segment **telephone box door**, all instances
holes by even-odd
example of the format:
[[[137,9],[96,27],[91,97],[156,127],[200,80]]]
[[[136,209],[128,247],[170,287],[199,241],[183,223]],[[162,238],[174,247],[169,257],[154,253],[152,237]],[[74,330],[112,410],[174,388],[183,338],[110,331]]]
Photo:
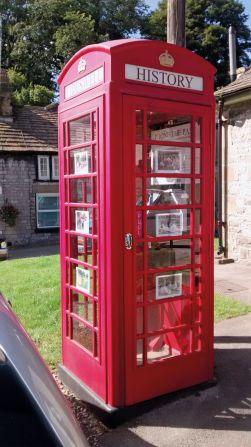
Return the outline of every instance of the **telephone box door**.
[[[64,147],[61,157],[61,198],[63,205],[61,216],[61,259],[62,281],[62,330],[63,364],[106,401],[106,357],[104,333],[100,329],[105,326],[104,299],[102,302],[104,280],[102,276],[103,272],[101,267],[103,263],[102,254],[104,252],[100,235],[101,231],[99,223],[102,212],[101,200],[103,204],[103,170],[99,168],[103,162],[103,98],[101,97],[62,113],[60,118],[63,129]]]
[[[209,254],[212,249],[213,221],[211,214],[213,199],[213,156],[211,149],[210,121],[212,114],[211,107],[124,96],[124,148],[125,264],[125,304],[126,382],[125,400],[126,405],[211,379],[213,367],[212,340],[213,332],[212,267]]]

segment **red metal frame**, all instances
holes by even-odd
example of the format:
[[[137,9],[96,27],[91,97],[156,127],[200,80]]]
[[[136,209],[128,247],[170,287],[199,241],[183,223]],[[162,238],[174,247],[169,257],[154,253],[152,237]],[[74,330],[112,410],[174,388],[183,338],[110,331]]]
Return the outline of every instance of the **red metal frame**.
[[[124,161],[125,209],[125,233],[130,232],[137,236],[137,223],[134,218],[139,209],[147,217],[147,210],[166,210],[185,209],[190,210],[193,218],[195,209],[201,210],[203,221],[202,231],[196,234],[194,226],[194,219],[191,219],[189,234],[172,237],[147,237],[146,218],[143,224],[145,237],[135,238],[134,248],[132,252],[125,252],[125,277],[130,279],[131,283],[126,282],[124,293],[125,299],[125,337],[127,341],[126,358],[126,401],[127,405],[209,379],[212,375],[213,358],[212,347],[208,341],[212,338],[213,309],[211,265],[212,259],[208,255],[212,250],[212,222],[211,209],[213,194],[209,197],[208,192],[212,188],[208,169],[212,164],[213,157],[210,151],[210,140],[208,140],[208,132],[210,128],[210,108],[163,101],[157,101],[135,97],[124,97],[124,108],[126,144]],[[145,151],[151,141],[146,134],[146,122],[144,126],[145,133],[140,141],[135,138],[135,110],[143,110],[145,117],[147,111],[154,111],[163,112],[170,111],[175,114],[186,114],[193,117],[193,126],[196,118],[201,118],[203,126],[202,140],[200,144],[194,142],[188,143],[179,143],[171,141],[157,143],[181,148],[190,145],[192,152],[192,169],[190,174],[175,174],[180,178],[190,178],[192,182],[192,199],[190,205],[152,206],[143,205],[135,207],[135,178],[140,175],[144,184],[154,174],[147,172],[146,160],[141,174],[135,172],[135,143],[141,142]],[[172,306],[172,312],[180,315],[186,323],[178,322],[172,326],[167,324],[165,328],[157,332],[145,329],[140,335],[136,335],[137,309],[142,309],[144,314],[144,329],[148,326],[147,311],[156,307],[156,301],[148,301],[148,291],[149,275],[180,271],[191,271],[191,284],[190,291],[182,297],[168,298],[157,303],[163,305]],[[149,243],[173,240],[180,241],[189,239],[191,243],[192,260],[189,264],[151,269],[148,266],[147,252]],[[165,336],[173,332],[171,343],[174,348],[179,349],[174,333],[187,329],[191,334],[189,351],[181,355],[147,364],[147,337],[156,337],[156,344],[160,335]],[[144,265],[142,271],[144,278],[144,298],[143,303],[136,303],[136,289],[135,272],[137,272],[136,257],[136,242],[144,245]],[[194,150],[200,147],[202,152],[202,173],[195,175],[195,163]],[[143,341],[143,365],[137,367],[136,360],[136,346],[135,339]],[[202,264],[204,274],[200,276],[202,290],[196,292],[194,273],[197,269],[202,269]],[[201,203],[195,203],[195,180],[201,180],[202,189],[201,194]],[[201,257],[200,262],[195,263],[194,239],[200,241],[201,249]],[[203,295],[203,304],[200,310],[199,318],[195,319],[194,315],[197,302]],[[201,329],[200,348],[195,340],[197,328]],[[188,303],[181,311],[184,302]],[[145,188],[142,195],[146,197]],[[157,174],[163,177],[168,174]]]
[[[213,67],[186,49],[154,41],[124,40],[89,46],[81,50],[71,59],[62,72],[59,79],[61,100],[59,112],[60,195],[61,199],[61,284],[62,306],[62,363],[67,370],[78,378],[85,387],[109,406],[120,407],[210,379],[213,373],[213,287],[214,129]],[[175,204],[168,206],[147,203],[146,182],[155,177],[170,177],[169,174],[148,172],[146,158],[143,161],[143,169],[140,173],[135,170],[135,144],[141,144],[146,157],[148,146],[166,147],[170,146],[177,150],[190,151],[191,169],[189,173],[176,173],[175,177],[186,180],[190,188],[191,203]],[[98,264],[90,269],[99,274],[98,293],[80,292],[93,303],[99,302],[99,311],[93,322],[88,322],[88,314],[77,315],[69,305],[69,291],[77,292],[76,278],[67,274],[67,265],[79,266],[85,270],[89,266],[88,262],[78,259],[76,244],[77,235],[83,238],[83,251],[88,249],[87,240],[98,241]],[[166,113],[192,116],[192,142],[150,140],[147,134],[147,112]],[[182,73],[203,79],[203,89],[197,90],[152,84],[125,79],[125,64],[157,69],[171,73]],[[175,211],[184,217],[185,211],[190,217],[190,232],[171,237],[149,236],[147,228],[147,213],[158,213]],[[147,280],[156,285],[155,275],[190,271],[189,281],[182,288],[182,296],[152,301],[148,299]],[[186,244],[189,263],[160,267],[148,266],[148,256],[151,251],[151,244],[174,240]],[[93,110],[97,112],[97,137],[78,145],[70,146],[69,136],[69,122],[90,114],[92,127]],[[70,152],[91,146],[92,156],[94,144],[97,144],[98,170],[77,174],[70,171]],[[99,356],[93,344],[91,355],[81,344],[81,340],[74,340],[71,327],[67,329],[66,322],[72,315],[76,321],[84,323],[94,336],[99,335]],[[87,235],[77,234],[75,224],[76,210],[83,210],[98,209],[98,232]],[[157,349],[164,339],[177,351],[179,347],[177,336],[184,349],[179,355],[147,363],[147,349]],[[97,202],[70,202],[75,197],[70,189],[76,185],[77,178],[82,188],[78,186],[78,193],[87,197],[87,188],[93,187],[97,178]],[[143,110],[143,136],[136,139],[136,110]],[[136,301],[137,290],[136,277],[144,277],[144,293],[143,304]],[[162,68],[159,59],[167,50],[174,58],[174,65]],[[195,119],[202,119],[202,140],[200,144],[195,143]],[[202,173],[195,173],[195,148],[201,148]],[[143,343],[143,364],[136,365],[136,340]],[[125,250],[124,236],[127,232],[133,234],[133,250]],[[151,325],[161,324],[160,330],[147,329],[148,324],[147,311],[154,308]],[[195,209],[200,211],[201,234],[195,234]],[[143,203],[136,205],[136,177],[139,188],[142,183]],[[201,202],[196,204],[195,181],[200,182]],[[195,274],[199,271],[199,285],[195,290]],[[137,319],[144,330],[137,334]],[[185,330],[189,335],[189,344],[185,343]],[[195,243],[200,252],[195,259]],[[82,305],[88,311],[92,306]],[[151,343],[145,340],[153,336]]]

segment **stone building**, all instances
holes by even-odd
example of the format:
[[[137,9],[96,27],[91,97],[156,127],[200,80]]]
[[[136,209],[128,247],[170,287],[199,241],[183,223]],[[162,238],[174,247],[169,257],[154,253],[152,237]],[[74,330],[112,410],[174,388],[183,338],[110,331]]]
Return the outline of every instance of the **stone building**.
[[[56,106],[42,107],[27,106],[16,108],[12,107],[10,99],[11,91],[7,80],[6,73],[2,69],[0,83],[0,163],[0,239],[5,239],[13,245],[22,245],[30,243],[38,243],[42,241],[58,241],[59,223],[58,167],[57,132],[57,110]],[[13,224],[7,215],[12,205],[18,214]]]
[[[219,128],[222,154],[222,220],[224,257],[227,259],[232,259],[236,261],[246,260],[251,261],[251,68],[239,70],[236,80],[216,92],[216,97],[218,104],[219,118],[218,123]]]

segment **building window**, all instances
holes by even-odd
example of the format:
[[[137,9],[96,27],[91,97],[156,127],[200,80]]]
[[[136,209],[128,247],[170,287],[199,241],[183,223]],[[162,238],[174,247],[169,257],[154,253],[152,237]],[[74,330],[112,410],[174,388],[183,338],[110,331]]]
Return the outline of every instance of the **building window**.
[[[36,195],[36,202],[37,224],[37,229],[42,229],[59,228],[59,194],[55,193],[40,193]]]
[[[38,176],[39,180],[49,180],[50,178],[50,173],[49,160],[49,156],[38,156]]]
[[[59,178],[59,169],[58,160],[58,156],[52,156],[52,180],[58,180]]]
[[[58,180],[59,176],[58,170],[59,172],[58,161],[58,156],[39,155],[37,158],[38,162],[38,180],[46,181],[53,180]]]

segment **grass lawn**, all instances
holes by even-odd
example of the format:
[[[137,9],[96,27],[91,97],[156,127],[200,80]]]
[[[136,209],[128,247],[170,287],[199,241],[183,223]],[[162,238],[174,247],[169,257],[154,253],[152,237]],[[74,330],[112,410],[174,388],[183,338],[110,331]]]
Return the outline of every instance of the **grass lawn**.
[[[0,264],[0,290],[6,298],[11,301],[13,309],[29,334],[37,345],[42,355],[48,364],[53,367],[57,364],[60,358],[60,329],[59,282],[59,255],[54,256],[40,257],[3,261]]]
[[[59,256],[54,256],[31,258],[5,261],[0,263],[0,290],[11,302],[14,310],[29,334],[33,339],[37,345],[42,355],[50,367],[54,368],[60,360],[60,316],[59,293]],[[221,320],[246,314],[251,311],[251,307],[217,294],[215,296],[215,321],[217,322]]]
[[[251,306],[249,306],[240,302],[227,297],[225,297],[217,293],[215,295],[215,304],[214,311],[215,322],[218,322],[222,320],[239,316],[244,315],[251,311]]]

